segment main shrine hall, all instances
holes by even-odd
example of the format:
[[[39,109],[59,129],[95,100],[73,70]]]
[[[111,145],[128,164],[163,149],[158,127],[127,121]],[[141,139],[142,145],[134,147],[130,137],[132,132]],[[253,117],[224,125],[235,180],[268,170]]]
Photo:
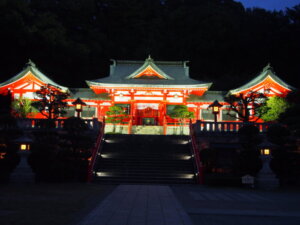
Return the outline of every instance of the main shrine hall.
[[[23,98],[35,99],[35,92],[39,90],[43,85],[49,84],[63,91],[69,92],[70,96],[67,100],[69,106],[66,117],[75,116],[75,111],[73,103],[78,97],[86,104],[81,115],[85,119],[97,118],[102,121],[110,107],[116,105],[122,107],[128,116],[124,120],[120,125],[127,128],[123,132],[131,132],[131,129],[143,126],[152,126],[158,129],[164,127],[164,131],[157,132],[170,133],[166,129],[178,126],[178,121],[170,117],[170,113],[176,105],[186,105],[189,111],[194,112],[194,120],[213,121],[214,117],[209,107],[216,99],[222,106],[220,112],[217,116],[217,121],[228,121],[235,122],[238,120],[228,113],[229,105],[224,100],[224,96],[231,95],[246,94],[252,91],[261,92],[268,90],[268,96],[277,96],[284,97],[294,89],[278,77],[275,73],[270,65],[266,66],[258,75],[244,85],[235,89],[226,91],[210,91],[211,83],[203,82],[196,80],[190,78],[188,62],[184,61],[155,61],[150,56],[143,61],[112,60],[110,67],[110,72],[107,77],[86,81],[88,87],[84,88],[74,88],[62,86],[54,82],[50,77],[46,75],[30,60],[21,72],[10,79],[0,84],[0,94],[6,93],[9,90],[12,94],[14,99]],[[41,114],[37,114],[33,117],[39,118],[43,118]]]

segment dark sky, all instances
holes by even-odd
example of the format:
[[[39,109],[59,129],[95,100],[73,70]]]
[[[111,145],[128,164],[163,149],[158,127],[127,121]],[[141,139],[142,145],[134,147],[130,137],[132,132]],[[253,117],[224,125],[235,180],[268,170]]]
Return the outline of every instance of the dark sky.
[[[300,4],[300,0],[234,0],[242,3],[246,8],[253,7],[257,7],[264,8],[270,10],[283,10],[287,7],[291,8],[292,7],[298,4]]]

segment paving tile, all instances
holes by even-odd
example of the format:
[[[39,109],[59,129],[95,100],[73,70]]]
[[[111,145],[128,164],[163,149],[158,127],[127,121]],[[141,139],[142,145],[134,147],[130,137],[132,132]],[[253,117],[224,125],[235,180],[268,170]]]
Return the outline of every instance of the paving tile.
[[[170,187],[159,185],[120,185],[103,201],[81,221],[78,225],[153,225],[193,225],[188,215],[175,197]]]

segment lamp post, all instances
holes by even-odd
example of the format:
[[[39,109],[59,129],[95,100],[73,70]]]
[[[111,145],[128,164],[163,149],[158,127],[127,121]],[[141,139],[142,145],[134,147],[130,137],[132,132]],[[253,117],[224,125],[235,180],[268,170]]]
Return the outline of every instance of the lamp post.
[[[75,106],[75,109],[77,113],[77,117],[80,118],[80,114],[82,111],[83,106],[84,106],[87,104],[84,102],[78,97],[72,104],[76,105]]]
[[[272,150],[277,148],[278,146],[266,140],[265,140],[259,145],[258,146],[260,150],[260,157],[262,161],[262,168],[259,172],[257,176],[257,181],[258,187],[263,189],[270,190],[275,189],[279,187],[279,182],[276,176],[273,172],[270,167],[270,162],[272,157],[271,154]]]
[[[217,120],[217,115],[219,114],[220,110],[220,109],[223,105],[218,102],[218,100],[216,100],[211,104],[210,104],[208,108],[212,108],[212,112],[214,115],[214,121],[216,124]]]

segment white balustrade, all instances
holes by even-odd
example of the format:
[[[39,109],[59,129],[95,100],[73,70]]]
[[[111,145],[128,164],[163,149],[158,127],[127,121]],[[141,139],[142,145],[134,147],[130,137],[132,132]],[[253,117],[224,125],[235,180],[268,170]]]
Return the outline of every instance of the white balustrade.
[[[201,121],[197,121],[194,125],[193,123],[193,128],[197,134],[203,132],[218,132],[222,133],[231,132],[238,132],[239,129],[247,123],[239,122],[211,122]],[[268,123],[250,123],[259,128],[260,133],[261,132],[266,132],[269,125]]]

